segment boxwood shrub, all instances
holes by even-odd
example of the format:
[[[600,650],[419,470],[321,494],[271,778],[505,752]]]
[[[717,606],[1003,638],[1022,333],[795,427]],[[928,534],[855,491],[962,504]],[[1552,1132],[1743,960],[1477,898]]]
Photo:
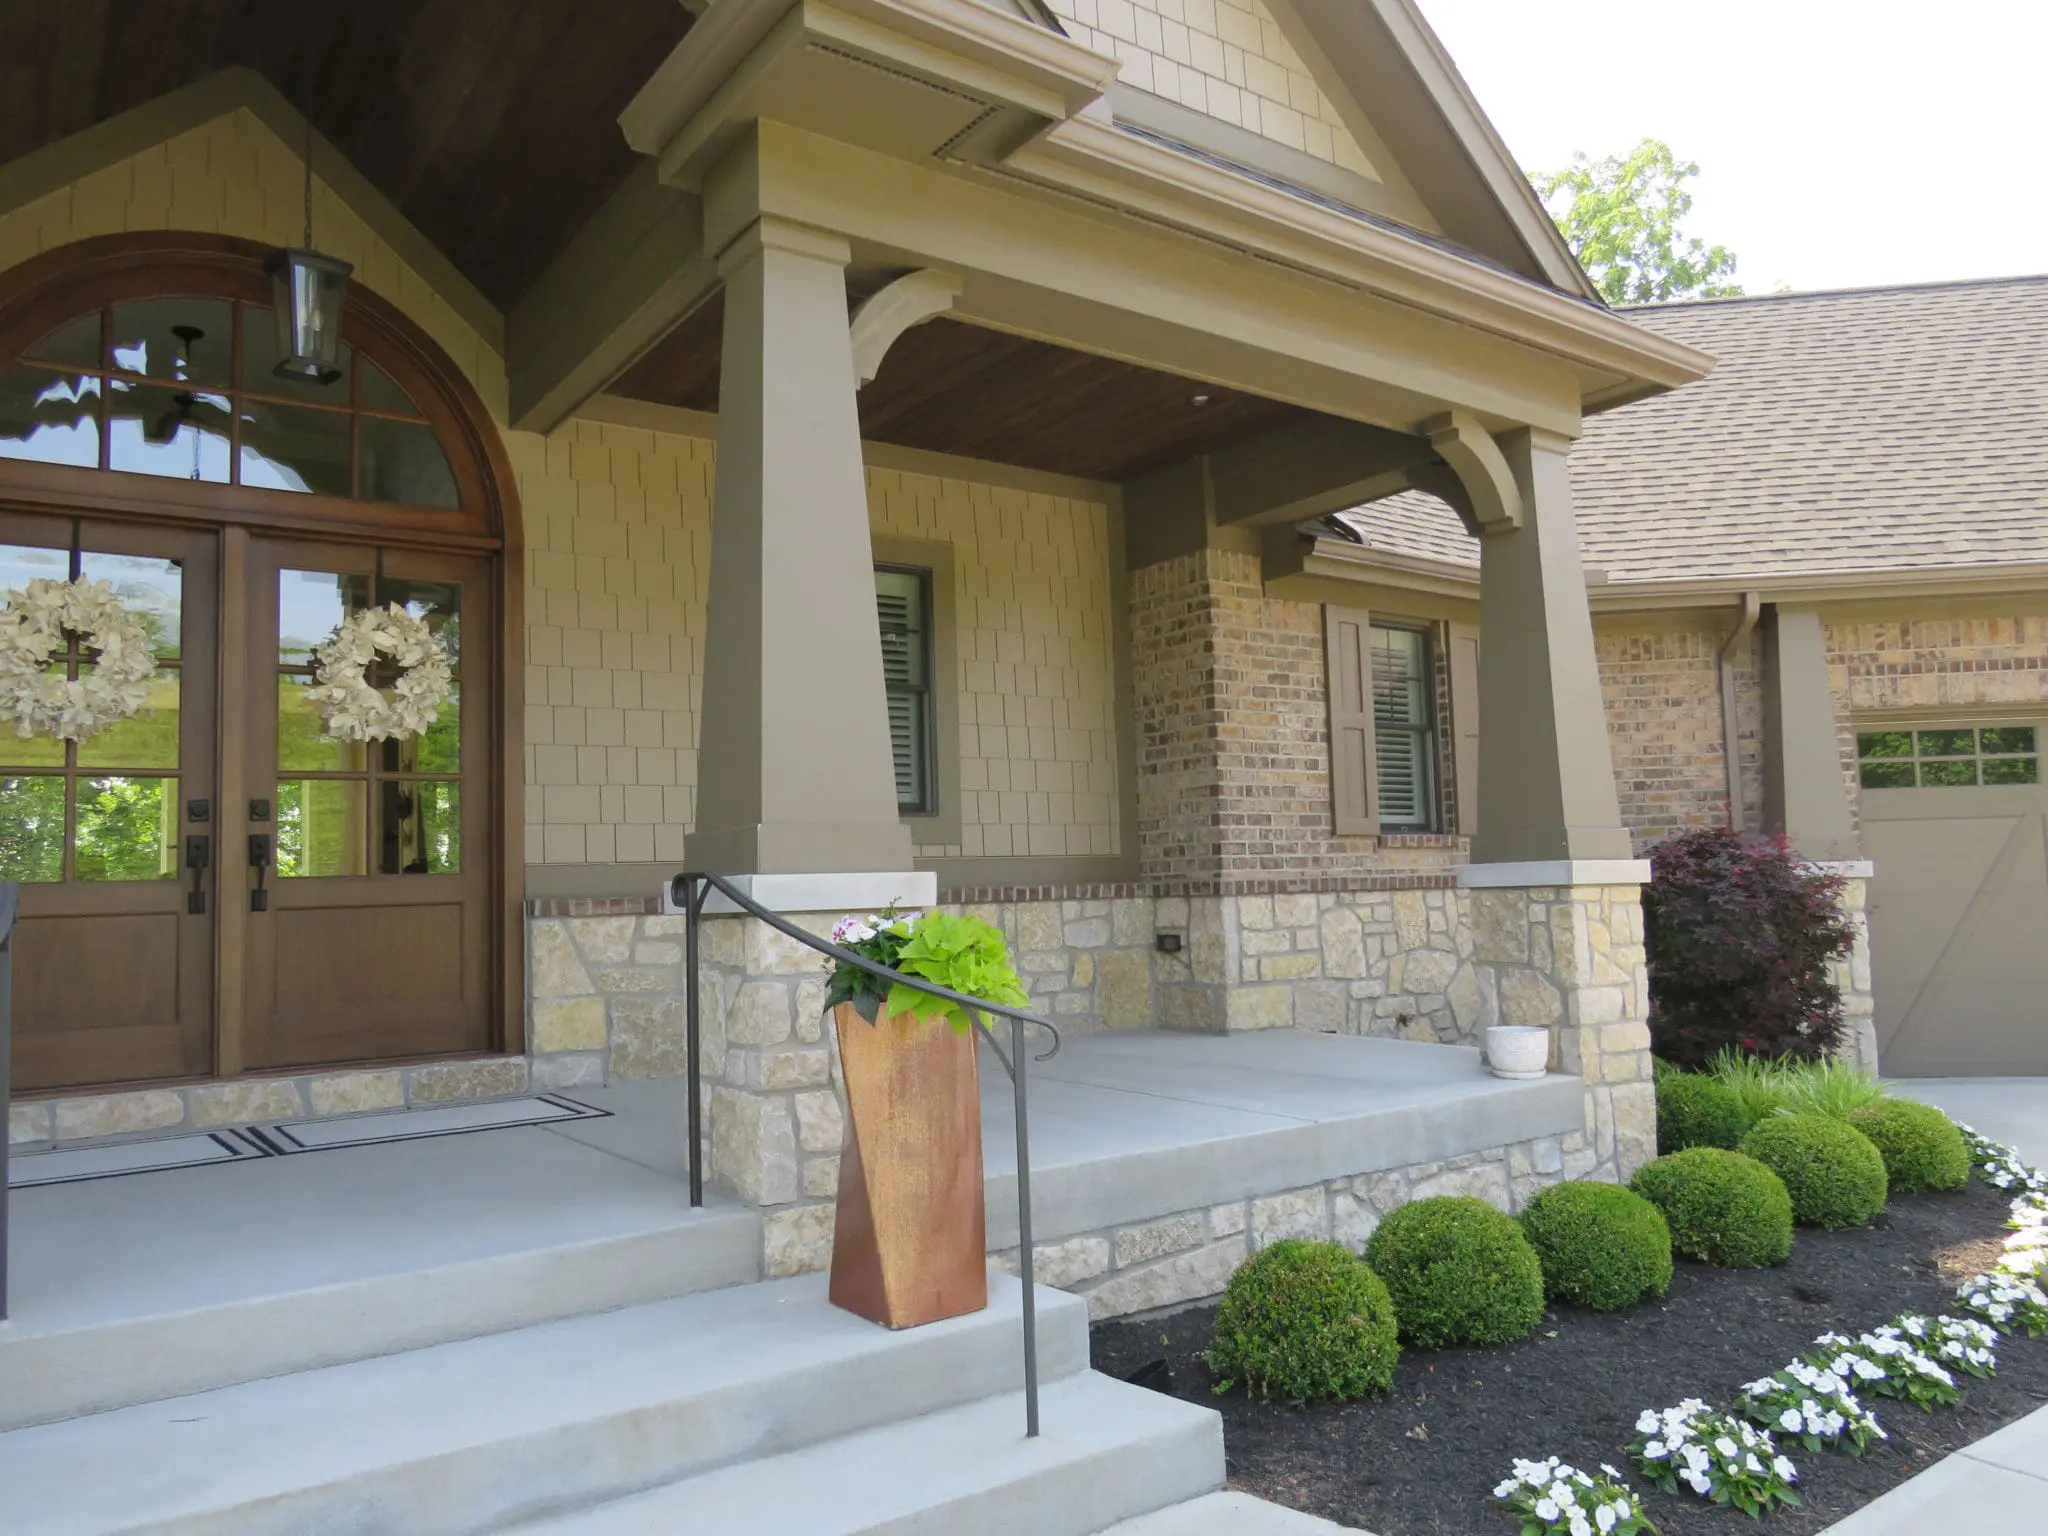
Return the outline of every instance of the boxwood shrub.
[[[1738,1152],[1702,1146],[1659,1157],[1639,1169],[1630,1187],[1659,1207],[1668,1222],[1675,1252],[1725,1267],[1760,1268],[1779,1263],[1790,1254],[1793,1237],[1792,1203],[1783,1181],[1767,1166]]]
[[[1658,1152],[1669,1153],[1696,1146],[1709,1146],[1732,1150],[1737,1147],[1752,1122],[1740,1096],[1728,1085],[1711,1076],[1659,1064],[1655,1074]]]
[[[1967,1183],[1971,1162],[1968,1146],[1956,1125],[1937,1108],[1910,1100],[1891,1099],[1850,1112],[1849,1123],[1871,1140],[1882,1158],[1893,1192],[1958,1191]]]
[[[1770,1168],[1786,1185],[1796,1222],[1830,1230],[1866,1225],[1885,1205],[1889,1185],[1884,1160],[1869,1139],[1853,1126],[1824,1114],[1778,1114],[1760,1121],[1744,1138],[1739,1150]]]
[[[1349,1399],[1383,1392],[1390,1386],[1399,1355],[1395,1314],[1386,1287],[1361,1259],[1336,1243],[1287,1239],[1265,1248],[1237,1268],[1220,1305],[1208,1361],[1222,1388],[1241,1383],[1251,1395],[1300,1402]]]
[[[1572,1180],[1538,1192],[1518,1218],[1540,1261],[1546,1295],[1600,1311],[1616,1310],[1667,1290],[1673,1275],[1672,1238],[1664,1216],[1651,1202],[1616,1184]]]
[[[1444,1196],[1422,1199],[1396,1209],[1379,1224],[1366,1245],[1365,1260],[1386,1283],[1403,1340],[1422,1347],[1502,1343],[1526,1337],[1541,1319],[1545,1299],[1540,1261],[1515,1219],[1477,1198]]]

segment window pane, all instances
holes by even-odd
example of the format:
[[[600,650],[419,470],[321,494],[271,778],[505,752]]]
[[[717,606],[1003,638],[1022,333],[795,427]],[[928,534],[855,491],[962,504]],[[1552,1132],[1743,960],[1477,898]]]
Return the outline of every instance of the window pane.
[[[2010,726],[1985,728],[1981,733],[1981,750],[1987,754],[2008,754],[2021,753],[2030,754],[2035,752],[2035,729],[2031,727]]]
[[[366,357],[361,363],[360,395],[359,403],[364,409],[393,413],[418,418],[421,414],[409,395],[380,367]]]
[[[1427,640],[1421,631],[1375,626],[1370,630],[1375,753],[1380,825],[1387,830],[1427,830],[1434,822],[1428,726],[1430,718]]]
[[[67,549],[30,546],[0,544],[0,592],[21,587],[36,579],[67,580],[69,575],[69,553]]]
[[[116,470],[226,484],[229,464],[229,405],[225,396],[115,380],[109,385],[109,465]]]
[[[1373,660],[1373,708],[1375,725],[1419,727],[1426,723],[1423,668],[1424,638],[1420,632],[1374,626],[1371,631]]]
[[[379,869],[386,874],[457,873],[460,868],[460,839],[459,786],[451,783],[426,781],[383,781],[378,785],[381,811]]]
[[[893,692],[887,695],[887,703],[895,781],[899,809],[921,813],[927,808],[928,758],[925,707],[926,694]]]
[[[181,635],[182,569],[178,561],[150,557],[87,551],[81,553],[81,574],[90,581],[107,581],[121,600],[124,608],[136,617],[151,637],[155,655],[174,659],[179,653]]]
[[[226,389],[231,383],[232,302],[198,298],[160,298],[113,305],[111,312],[111,348],[114,368],[168,380]]]
[[[333,635],[345,617],[369,605],[370,575],[287,569],[279,571],[279,663],[288,666],[311,666],[315,647]]]
[[[64,780],[59,777],[0,777],[0,879],[23,882],[56,882],[62,879],[64,832]]]
[[[1860,784],[1866,788],[1909,788],[1914,786],[1914,767],[1910,761],[1875,761],[1864,763],[1860,769]]]
[[[925,612],[925,574],[911,571],[877,570],[874,575],[885,679],[888,686],[922,688],[927,682],[928,633]]]
[[[2015,757],[1989,758],[1982,763],[1983,781],[1987,784],[2030,784],[2038,782],[2038,757]]]
[[[142,708],[133,715],[112,724],[79,745],[77,761],[81,767],[157,768],[174,769],[179,766],[180,673],[173,669],[160,669],[148,685],[148,696]],[[90,675],[90,666],[81,669],[81,676]]]
[[[1967,759],[1924,761],[1919,764],[1920,782],[1923,787],[1946,787],[1974,785],[1979,781],[1976,760]]]
[[[404,739],[388,739],[375,744],[380,768],[387,773],[460,773],[460,701],[457,693],[439,707],[434,720],[421,735]]]
[[[66,742],[39,732],[21,737],[11,725],[0,729],[0,762],[12,767],[64,767],[66,762]],[[68,676],[68,664],[59,662],[45,668],[46,675],[60,678]]]
[[[343,497],[352,495],[350,416],[343,411],[328,411],[270,401],[243,400],[241,408],[240,484],[271,489]]]
[[[176,779],[108,777],[78,780],[75,872],[80,881],[135,881],[175,878],[178,873],[176,859]]]
[[[276,808],[276,873],[287,878],[364,875],[366,787],[360,780],[290,780],[278,782]]]
[[[1375,732],[1375,756],[1378,775],[1380,825],[1388,829],[1426,830],[1429,824],[1428,761],[1425,736],[1412,730],[1380,729]]]
[[[1912,734],[1909,730],[1871,733],[1860,733],[1857,738],[1857,747],[1859,756],[1866,759],[1877,758],[1899,758],[1912,756]]]
[[[280,348],[274,309],[268,306],[245,304],[243,312],[243,389],[310,400],[345,408],[350,400],[348,373],[354,362],[350,346],[341,343],[336,361],[342,376],[328,385],[297,376],[279,377],[274,371],[284,355]]]
[[[1918,752],[1921,757],[1947,757],[1968,756],[1975,752],[1975,731],[1967,729],[1956,730],[1921,731],[1917,733]]]
[[[314,681],[310,674],[280,674],[278,686],[278,768],[291,771],[362,772],[369,766],[369,743],[337,740],[327,737],[320,717],[305,696]]]
[[[103,366],[101,355],[101,315],[96,311],[66,323],[28,347],[22,356],[44,362],[95,370]]]
[[[360,495],[366,499],[416,506],[453,508],[461,504],[451,467],[432,429],[426,425],[365,416],[359,419],[361,450]]]
[[[452,664],[459,667],[460,623],[462,587],[459,583],[386,576],[378,584],[376,596],[379,606],[396,602],[413,616],[426,619],[429,628],[446,647]]]
[[[101,382],[96,377],[62,374],[26,365],[0,369],[0,458],[92,468],[99,465],[100,430],[97,415]]]

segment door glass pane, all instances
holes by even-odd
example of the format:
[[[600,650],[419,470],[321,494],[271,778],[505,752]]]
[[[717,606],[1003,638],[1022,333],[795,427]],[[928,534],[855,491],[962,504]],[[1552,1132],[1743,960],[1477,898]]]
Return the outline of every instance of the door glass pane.
[[[97,414],[101,384],[96,377],[59,373],[30,366],[18,365],[0,370],[0,458],[92,468],[99,465],[100,434]]]
[[[386,780],[379,784],[380,816],[380,849],[378,867],[385,874],[456,873],[460,868],[460,791],[456,783]]]
[[[286,672],[278,678],[278,768],[291,771],[362,772],[369,766],[369,743],[336,740],[326,735],[320,716],[305,695],[315,680],[308,674]]]
[[[36,579],[67,580],[69,576],[69,554],[67,549],[0,544],[0,592],[23,586]]]
[[[132,715],[114,723],[79,744],[77,762],[82,767],[159,768],[174,769],[179,766],[180,674],[176,669],[160,669],[148,685],[148,696],[142,708]],[[81,668],[81,676],[91,674],[91,666]]]
[[[249,390],[316,401],[335,406],[347,406],[350,393],[348,374],[354,363],[350,346],[342,342],[337,361],[342,376],[327,385],[296,376],[280,377],[274,371],[281,358],[274,310],[267,306],[245,305],[243,313],[243,387]]]
[[[432,429],[426,425],[367,416],[360,417],[361,465],[360,495],[365,499],[417,506],[454,508],[461,504],[452,469]]]
[[[2038,782],[2038,757],[2027,757],[1988,758],[1983,764],[1984,782],[1988,784],[2030,784]]]
[[[288,666],[311,666],[313,649],[332,635],[344,618],[368,605],[370,576],[288,569],[279,571],[279,663]]]
[[[1982,751],[1986,754],[2035,753],[2035,729],[2030,726],[1988,727],[1981,732]]]
[[[366,785],[360,780],[282,780],[277,784],[276,823],[276,874],[285,878],[348,876],[365,874],[365,839]]]
[[[142,300],[112,306],[111,348],[114,368],[168,380],[226,389],[231,383],[232,304],[226,300],[176,297]]]
[[[0,777],[0,879],[23,882],[56,882],[62,878],[64,831],[64,780],[60,777]]]
[[[229,404],[225,396],[184,389],[130,383],[113,379],[109,399],[109,464],[114,470],[226,484],[229,465]]]
[[[1953,730],[1921,731],[1917,733],[1918,751],[1921,758],[1967,756],[1975,751],[1974,731],[1967,729]]]
[[[1909,761],[1869,761],[1860,766],[1860,782],[1863,788],[1880,788],[1913,787],[1915,780],[1913,763]]]
[[[104,777],[78,780],[75,873],[81,881],[136,881],[176,877],[175,845],[176,779],[165,778]]]
[[[361,363],[360,394],[359,404],[362,408],[418,418],[421,414],[409,395],[378,365],[366,358]]]
[[[345,497],[352,495],[350,456],[350,419],[349,414],[269,401],[247,400],[242,402],[239,472],[241,484],[287,491]]]
[[[101,367],[101,315],[96,311],[66,323],[26,348],[22,356],[44,362],[95,370]]]
[[[460,702],[458,689],[438,709],[431,725],[418,737],[386,740],[377,744],[379,765],[386,773],[456,773],[460,771]]]
[[[107,580],[130,613],[134,614],[151,636],[156,655],[175,659],[180,649],[182,593],[182,568],[177,561],[152,557],[84,551],[81,556],[81,575],[89,581]]]
[[[1972,759],[1923,761],[1919,764],[1920,782],[1923,787],[1947,787],[1975,785],[1978,781],[1977,763]]]

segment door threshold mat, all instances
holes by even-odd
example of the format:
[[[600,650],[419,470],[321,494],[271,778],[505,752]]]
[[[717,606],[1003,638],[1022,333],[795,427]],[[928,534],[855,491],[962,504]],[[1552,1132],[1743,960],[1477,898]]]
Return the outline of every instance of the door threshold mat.
[[[277,1123],[143,1140],[13,1155],[8,1161],[8,1186],[19,1189],[144,1173],[482,1131],[609,1117],[612,1112],[553,1094],[487,1102],[368,1113],[330,1120]]]

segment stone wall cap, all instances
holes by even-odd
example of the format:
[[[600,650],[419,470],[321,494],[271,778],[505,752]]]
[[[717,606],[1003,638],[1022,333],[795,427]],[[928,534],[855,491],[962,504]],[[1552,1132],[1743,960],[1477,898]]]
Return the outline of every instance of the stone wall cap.
[[[1457,869],[1457,884],[1464,888],[1559,888],[1609,885],[1643,885],[1651,881],[1651,865],[1648,860],[1624,859],[1574,860],[1568,859],[1467,864]]]

